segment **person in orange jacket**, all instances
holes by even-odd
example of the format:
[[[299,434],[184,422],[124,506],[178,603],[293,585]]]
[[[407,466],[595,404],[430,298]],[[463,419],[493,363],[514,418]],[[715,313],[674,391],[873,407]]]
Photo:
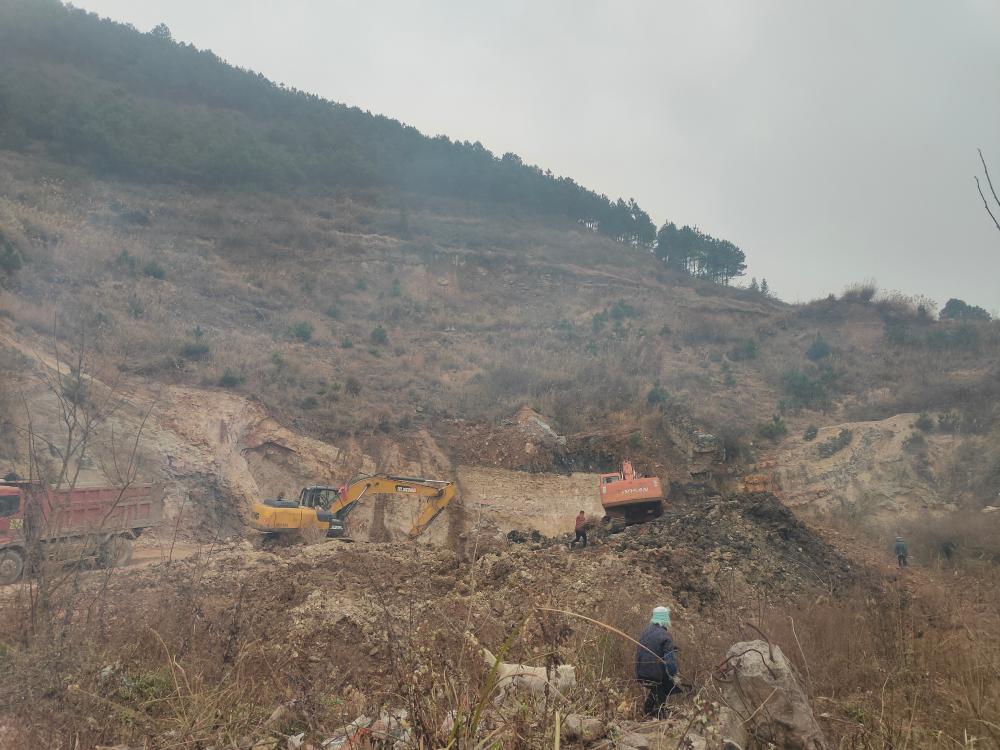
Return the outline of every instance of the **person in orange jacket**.
[[[582,546],[587,547],[587,533],[586,535],[587,521],[586,516],[584,511],[581,509],[575,520],[575,539],[569,544],[572,549],[578,541],[582,541]]]

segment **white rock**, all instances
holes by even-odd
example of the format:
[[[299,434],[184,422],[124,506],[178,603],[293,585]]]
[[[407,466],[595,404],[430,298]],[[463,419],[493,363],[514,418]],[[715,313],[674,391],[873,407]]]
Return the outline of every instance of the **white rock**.
[[[570,740],[579,740],[585,743],[589,743],[605,735],[606,729],[605,724],[598,719],[578,714],[569,714],[562,720],[561,731],[563,738]]]
[[[723,696],[728,707],[720,711],[720,726],[722,737],[738,746],[747,744],[748,739],[747,722],[757,738],[791,750],[827,750],[828,746],[825,736],[816,721],[797,672],[778,646],[771,647],[762,640],[735,643],[727,653],[727,670],[723,686]]]

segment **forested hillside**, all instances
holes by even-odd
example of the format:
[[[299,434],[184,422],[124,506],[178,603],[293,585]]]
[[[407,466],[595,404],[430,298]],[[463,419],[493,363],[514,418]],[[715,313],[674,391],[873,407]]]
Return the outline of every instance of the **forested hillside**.
[[[209,51],[174,42],[165,25],[146,33],[61,4],[58,0],[3,0],[0,4],[0,137],[7,148],[26,150],[40,144],[59,160],[84,165],[98,173],[148,181],[172,180],[214,185],[273,188],[301,185],[334,190],[371,190],[385,197],[407,192],[462,199],[569,217],[615,239],[632,244],[651,245],[656,237],[653,222],[634,200],[612,200],[539,167],[524,164],[515,153],[496,156],[479,143],[455,142],[444,136],[428,137],[401,122],[273,83],[260,74],[230,66]]]

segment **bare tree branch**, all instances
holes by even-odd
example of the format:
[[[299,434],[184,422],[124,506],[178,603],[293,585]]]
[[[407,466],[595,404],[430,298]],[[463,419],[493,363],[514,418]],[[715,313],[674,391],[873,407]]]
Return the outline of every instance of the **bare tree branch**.
[[[982,163],[986,179],[994,200],[997,204],[1000,209],[1000,200],[993,185],[984,156],[981,149],[977,149]],[[1000,222],[994,214],[990,207],[988,200],[984,194],[978,176],[975,179],[979,193],[984,203],[984,206],[996,226],[1000,231]]]
[[[992,194],[995,201],[1000,206],[1000,199],[998,197],[993,185],[989,174],[987,165],[983,156],[981,149],[977,149],[979,153],[981,161],[983,165],[985,175]]]
[[[991,210],[987,200],[982,191],[979,180],[978,176],[974,178],[976,182],[979,193],[984,202],[984,206],[991,218],[994,222],[998,230],[1000,230],[1000,221],[998,221],[996,217]]]

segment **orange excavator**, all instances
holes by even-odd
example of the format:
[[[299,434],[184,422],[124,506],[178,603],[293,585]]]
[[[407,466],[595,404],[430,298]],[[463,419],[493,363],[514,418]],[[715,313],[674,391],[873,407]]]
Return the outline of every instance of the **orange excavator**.
[[[621,471],[600,475],[600,498],[607,518],[616,524],[628,525],[645,522],[659,517],[663,511],[663,503],[667,496],[658,477],[640,476],[635,470],[631,462],[625,459]]]

